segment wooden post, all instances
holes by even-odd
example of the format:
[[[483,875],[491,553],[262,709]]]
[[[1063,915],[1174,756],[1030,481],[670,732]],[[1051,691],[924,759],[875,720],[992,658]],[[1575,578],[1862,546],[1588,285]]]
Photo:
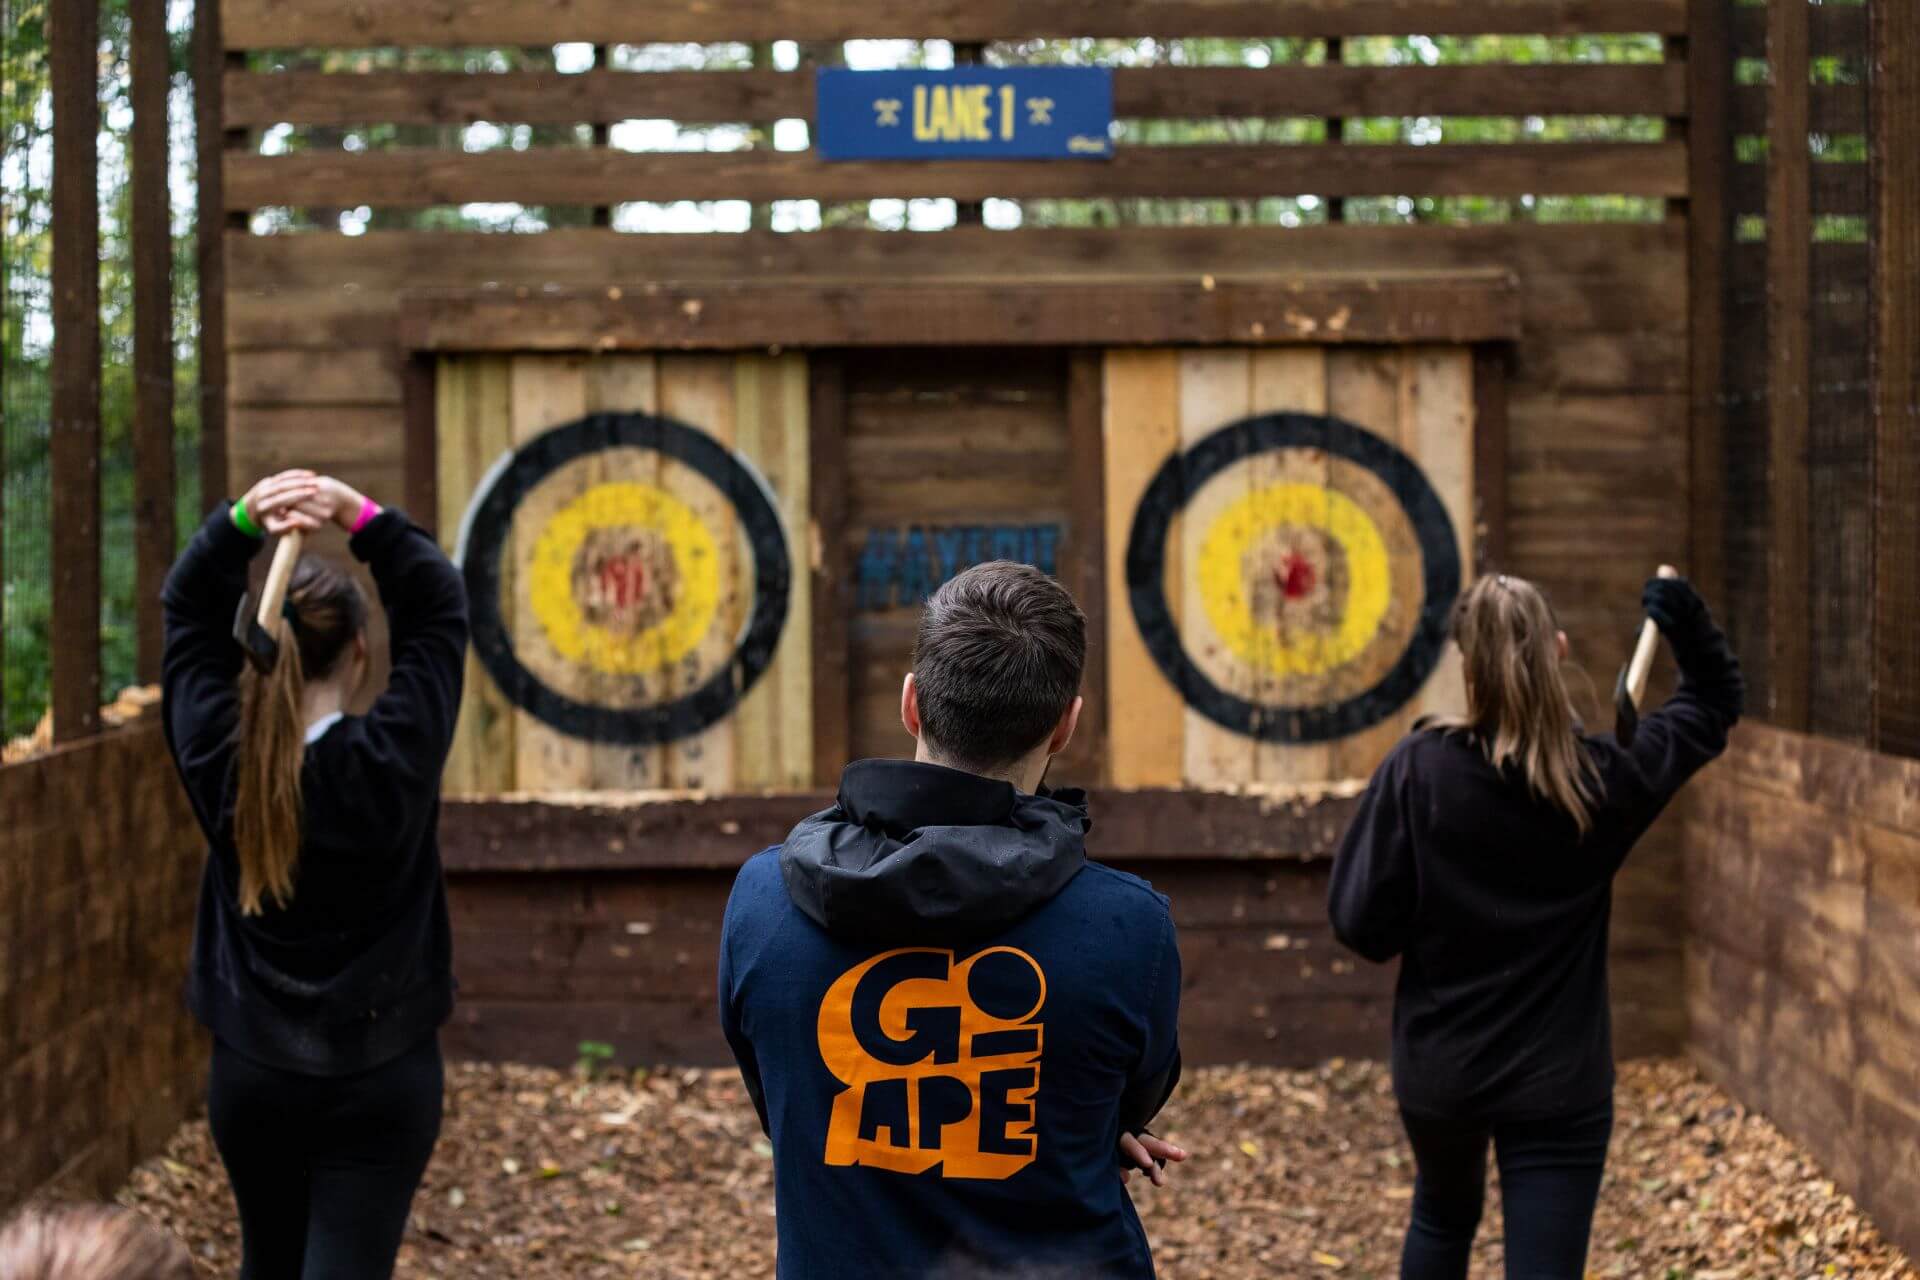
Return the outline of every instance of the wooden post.
[[[983,224],[984,210],[984,200],[955,200],[955,226],[977,226]],[[986,45],[981,42],[956,42],[952,44],[955,66],[978,65],[982,60]]]
[[[593,147],[604,149],[610,145],[610,125],[603,123],[593,123],[590,127]],[[591,225],[604,228],[611,227],[612,206],[599,205],[591,207],[590,214]],[[606,44],[595,44],[592,48],[592,69],[596,71],[605,70],[610,62],[610,46]]]
[[[404,499],[410,518],[429,531],[451,535],[455,531],[439,529],[439,509],[437,415],[437,358],[429,353],[409,353],[402,368]]]
[[[1871,159],[1876,207],[1872,243],[1875,454],[1874,535],[1874,687],[1871,743],[1879,750],[1920,757],[1920,634],[1913,617],[1920,600],[1920,58],[1920,8],[1884,0],[1871,7]]]
[[[1340,38],[1334,37],[1325,40],[1325,62],[1330,65],[1342,65],[1344,61],[1344,41]],[[1326,141],[1328,145],[1337,145],[1344,141],[1345,117],[1329,117],[1326,122]],[[1342,196],[1326,197],[1328,223],[1339,223],[1345,221],[1345,200]]]
[[[851,693],[848,668],[851,565],[846,550],[846,400],[844,367],[838,355],[822,350],[809,355],[810,393],[809,418],[809,546],[795,549],[810,561],[813,681],[814,785],[834,787],[847,760],[850,739]]]
[[[1689,549],[1685,571],[1716,608],[1725,609],[1725,495],[1726,448],[1723,386],[1726,265],[1733,233],[1726,196],[1732,143],[1728,113],[1732,82],[1731,13],[1726,0],[1690,0],[1687,46],[1690,112],[1687,128],[1690,170],[1688,203],[1690,375]]]
[[[51,411],[52,545],[51,689],[54,741],[70,742],[96,732],[99,720],[101,588],[99,458],[100,447],[99,214],[97,174],[99,14],[96,0],[72,0],[48,10],[49,62],[53,111]]]
[[[228,140],[223,118],[222,79],[228,64],[221,37],[220,0],[196,0],[192,52],[196,131],[196,253],[200,331],[198,338],[200,431],[199,506],[204,511],[228,496],[226,412],[225,270],[224,235],[230,225],[246,226],[244,213],[230,218],[224,208],[223,162]]]
[[[1466,569],[1467,582],[1475,575],[1508,569],[1508,443],[1509,421],[1508,386],[1513,349],[1507,344],[1482,343],[1473,347],[1474,445],[1474,560]]]
[[[1767,11],[1768,57],[1771,65],[1767,200],[1769,495],[1768,622],[1772,650],[1769,720],[1779,727],[1804,732],[1809,724],[1811,671],[1810,547],[1811,525],[1808,462],[1808,386],[1811,369],[1811,290],[1810,9],[1807,0],[1773,0]]]
[[[1104,372],[1102,351],[1078,348],[1069,353],[1066,401],[1070,467],[1067,478],[1069,521],[1057,573],[1086,615],[1088,649],[1081,689],[1084,705],[1080,725],[1056,776],[1057,780],[1095,787],[1106,784],[1107,690],[1105,660],[1108,607],[1126,607],[1126,601],[1110,602],[1107,595],[1105,537],[1106,511],[1104,484]]]
[[[170,72],[165,0],[130,0],[133,121],[131,147],[135,397],[132,436],[134,464],[135,600],[138,680],[142,683],[156,683],[160,676],[162,624],[159,595],[176,545],[174,475],[173,388],[168,104]]]

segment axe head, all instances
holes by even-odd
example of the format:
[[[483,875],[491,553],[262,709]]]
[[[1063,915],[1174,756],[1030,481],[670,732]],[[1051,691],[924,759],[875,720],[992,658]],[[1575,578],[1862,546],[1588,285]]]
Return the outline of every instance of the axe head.
[[[256,606],[252,593],[243,593],[235,616],[232,633],[249,663],[262,675],[272,671],[279,658],[279,641],[256,621]]]
[[[1616,740],[1623,749],[1630,749],[1637,733],[1638,723],[1638,711],[1630,689],[1628,666],[1623,666],[1620,670],[1614,691],[1615,729]]]

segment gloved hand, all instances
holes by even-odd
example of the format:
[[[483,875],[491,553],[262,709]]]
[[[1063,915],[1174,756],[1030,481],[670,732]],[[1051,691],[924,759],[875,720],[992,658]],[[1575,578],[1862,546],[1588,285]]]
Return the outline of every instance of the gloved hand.
[[[1648,580],[1643,589],[1643,609],[1677,650],[1684,649],[1713,626],[1710,610],[1702,597],[1684,577],[1667,578],[1655,577]]]

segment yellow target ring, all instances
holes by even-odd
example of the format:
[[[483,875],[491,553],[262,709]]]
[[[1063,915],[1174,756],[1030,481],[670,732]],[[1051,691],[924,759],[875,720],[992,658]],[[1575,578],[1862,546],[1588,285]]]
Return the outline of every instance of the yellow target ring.
[[[1208,619],[1225,646],[1239,659],[1280,676],[1321,674],[1354,660],[1366,649],[1387,614],[1391,593],[1391,569],[1386,544],[1377,525],[1363,508],[1338,491],[1314,484],[1280,483],[1257,489],[1229,505],[1208,528],[1198,552],[1199,588]],[[1334,627],[1323,633],[1304,631],[1290,636],[1258,619],[1248,595],[1243,565],[1258,540],[1270,531],[1289,526],[1322,531],[1342,548],[1346,559],[1347,583],[1345,607]]]
[[[697,647],[715,618],[720,591],[718,553],[711,531],[686,504],[654,486],[631,483],[606,483],[592,487],[557,512],[539,533],[527,565],[530,605],[557,654],[607,674],[633,676],[654,673],[682,660]],[[668,611],[656,622],[629,635],[595,623],[583,610],[574,591],[575,564],[588,539],[598,531],[635,528],[658,535],[671,554],[677,585]]]

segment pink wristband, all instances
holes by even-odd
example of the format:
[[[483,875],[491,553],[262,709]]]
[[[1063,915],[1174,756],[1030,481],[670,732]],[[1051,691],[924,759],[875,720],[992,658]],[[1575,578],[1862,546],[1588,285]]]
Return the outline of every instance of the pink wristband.
[[[363,504],[350,530],[350,534],[357,534],[375,517],[382,511],[380,505],[370,498],[363,498]]]

